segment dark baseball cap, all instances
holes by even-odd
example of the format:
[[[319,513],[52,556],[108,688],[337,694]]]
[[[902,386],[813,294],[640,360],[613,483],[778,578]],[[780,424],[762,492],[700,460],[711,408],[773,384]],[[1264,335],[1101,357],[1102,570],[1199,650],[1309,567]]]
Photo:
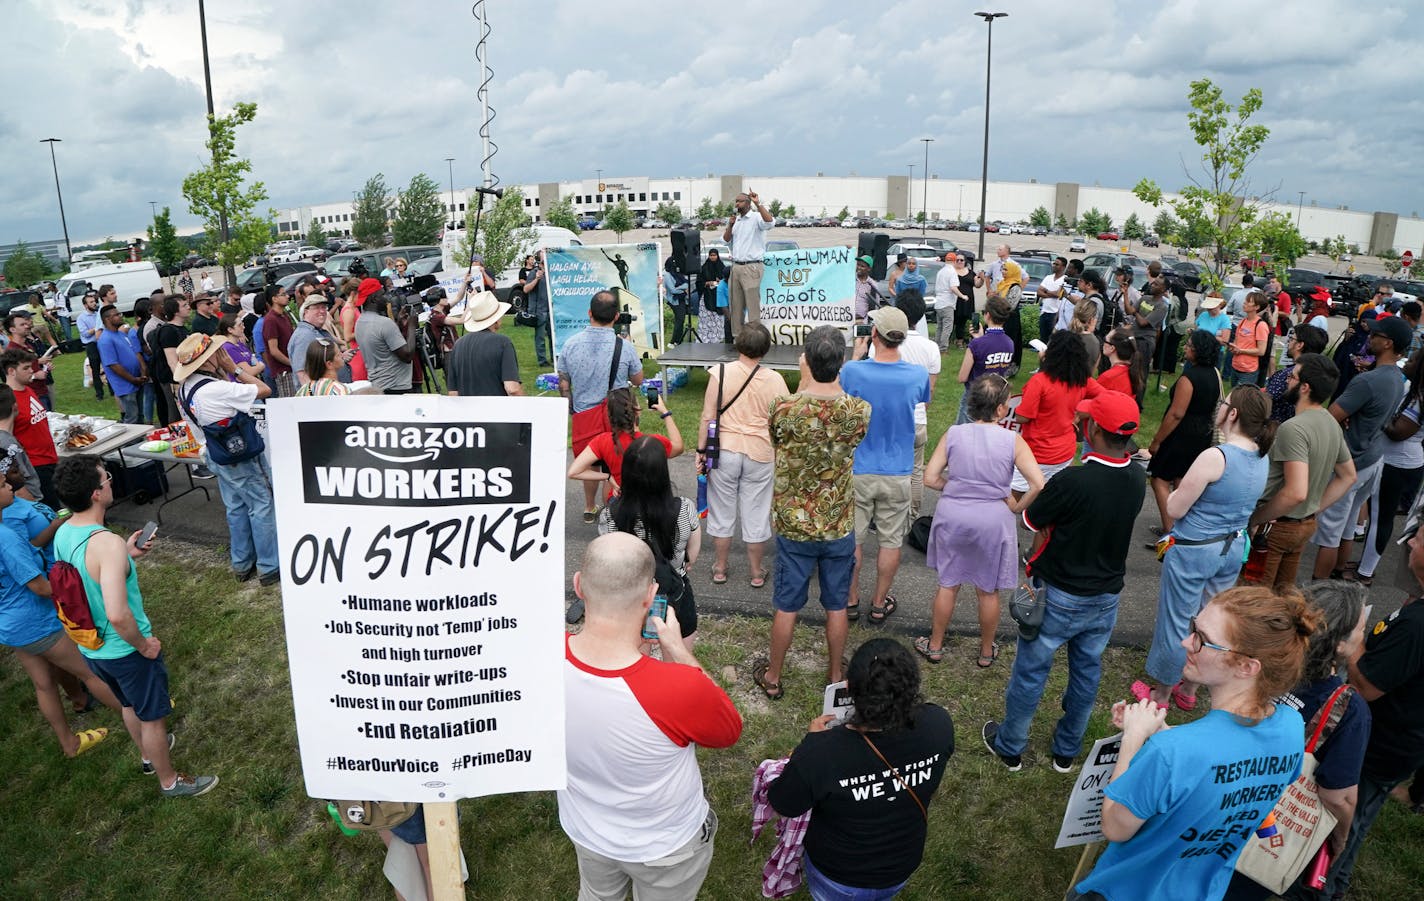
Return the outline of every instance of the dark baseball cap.
[[[1392,315],[1375,319],[1368,328],[1373,335],[1380,335],[1391,340],[1397,353],[1402,354],[1407,352],[1413,338],[1412,330],[1407,323],[1397,316]]]

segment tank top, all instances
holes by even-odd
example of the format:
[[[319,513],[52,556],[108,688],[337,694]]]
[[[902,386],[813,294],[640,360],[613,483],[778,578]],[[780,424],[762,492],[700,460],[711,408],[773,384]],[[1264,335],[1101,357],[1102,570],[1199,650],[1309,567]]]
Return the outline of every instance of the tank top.
[[[1223,453],[1226,466],[1221,477],[1206,486],[1199,498],[1173,528],[1173,534],[1184,539],[1200,540],[1220,536],[1245,528],[1264,489],[1269,465],[1269,458],[1230,444],[1223,444],[1208,450]]]
[[[105,643],[95,651],[79,646],[80,653],[88,658],[108,660],[124,657],[138,652],[111,625],[104,606],[101,586],[91,576],[86,564],[86,557],[90,536],[105,528],[101,526],[79,526],[65,523],[56,533],[53,544],[56,559],[72,564],[79,572],[98,634]],[[138,584],[136,568],[129,559],[126,580],[127,603],[140,634],[151,638],[152,630],[143,607],[143,600]]]

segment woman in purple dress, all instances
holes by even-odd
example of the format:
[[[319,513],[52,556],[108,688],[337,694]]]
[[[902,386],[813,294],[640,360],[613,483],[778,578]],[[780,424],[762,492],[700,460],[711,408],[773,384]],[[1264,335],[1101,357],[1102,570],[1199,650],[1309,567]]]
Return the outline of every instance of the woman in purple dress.
[[[972,584],[977,592],[980,629],[979,668],[990,668],[997,657],[998,646],[994,639],[1000,616],[999,590],[1015,588],[1019,565],[1015,517],[1030,505],[1045,484],[1041,471],[1024,439],[1017,433],[997,425],[1008,413],[1010,385],[1001,375],[988,374],[977,379],[969,385],[967,406],[971,422],[949,428],[925,466],[925,486],[941,490],[928,542],[927,565],[937,570],[939,586],[933,605],[931,635],[915,639],[915,649],[933,664],[942,661],[944,635],[952,617],[959,587],[965,582]],[[1015,468],[1027,482],[1030,490],[1015,501],[1010,488]]]

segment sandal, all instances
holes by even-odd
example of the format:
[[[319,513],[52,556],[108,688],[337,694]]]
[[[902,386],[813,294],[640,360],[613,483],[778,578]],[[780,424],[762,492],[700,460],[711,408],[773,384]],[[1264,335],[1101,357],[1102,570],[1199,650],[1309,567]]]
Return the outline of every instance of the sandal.
[[[991,654],[987,657],[983,655],[978,656],[976,660],[976,667],[983,669],[987,669],[993,666],[997,659],[1000,649],[998,642],[993,642],[991,646]]]
[[[597,514],[597,510],[585,510],[583,513],[583,522],[586,524],[592,524],[596,522]]]
[[[754,682],[770,701],[780,700],[784,694],[784,690],[778,682],[769,682],[766,677],[769,667],[769,661],[762,660],[755,665],[752,672]]]
[[[726,570],[724,569],[719,570],[714,567],[711,573],[711,582],[715,585],[722,585],[728,583],[728,578]]]
[[[769,574],[766,570],[760,570],[750,578],[750,587],[754,589],[759,589],[764,587]]]
[[[852,604],[848,604],[845,609],[848,621],[852,622],[857,621],[860,617],[859,602]]]
[[[1181,681],[1172,687],[1170,697],[1172,702],[1182,711],[1193,711],[1196,705],[1197,699],[1195,695],[1187,695],[1181,691]]]
[[[915,639],[912,645],[916,651],[932,664],[938,664],[942,661],[945,652],[943,646],[937,649],[930,648],[930,639],[926,635]]]
[[[1137,680],[1132,683],[1129,690],[1133,697],[1139,701],[1146,700],[1151,697],[1151,686],[1141,680]],[[1166,705],[1154,702],[1158,709],[1168,709],[1168,705]]]
[[[1365,575],[1361,573],[1357,570],[1347,570],[1343,575],[1343,580],[1356,583],[1366,587],[1372,587],[1373,575]]]
[[[896,600],[893,596],[886,594],[883,606],[879,607],[872,605],[868,618],[870,623],[875,624],[880,624],[884,623],[888,616],[894,613],[897,608],[897,604]]]
[[[109,729],[101,727],[74,733],[80,742],[73,756],[78,757],[93,749],[107,737]]]

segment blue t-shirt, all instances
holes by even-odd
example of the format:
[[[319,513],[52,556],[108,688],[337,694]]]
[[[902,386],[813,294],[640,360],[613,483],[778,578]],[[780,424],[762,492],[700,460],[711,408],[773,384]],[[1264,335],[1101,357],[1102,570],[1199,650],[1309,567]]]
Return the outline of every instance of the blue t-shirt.
[[[841,372],[841,384],[847,394],[866,400],[871,406],[871,420],[865,437],[855,451],[852,473],[862,475],[909,475],[913,469],[915,432],[914,411],[916,404],[930,402],[929,376],[925,367],[904,361],[888,362],[861,360],[845,364]]]
[[[1222,331],[1229,331],[1232,326],[1232,318],[1219,310],[1215,315],[1204,312],[1199,313],[1195,323],[1195,329],[1209,331],[1214,337]]]
[[[253,357],[259,361],[262,361],[264,356],[266,344],[264,337],[264,328],[265,316],[259,316],[253,328],[252,338],[253,344]]]
[[[61,628],[55,609],[50,601],[32,592],[26,585],[29,581],[43,574],[40,551],[11,529],[0,528],[0,643],[14,647],[24,646],[52,634]]]
[[[591,326],[569,338],[558,353],[558,373],[570,381],[573,412],[581,412],[594,407],[605,399],[610,389],[608,381],[613,362],[615,331],[610,327],[597,327]],[[612,388],[628,387],[634,374],[642,371],[636,348],[628,339],[623,339],[623,346]]]
[[[1098,892],[1111,901],[1195,901],[1223,897],[1239,854],[1292,781],[1298,777],[1304,749],[1304,725],[1298,712],[1280,703],[1273,714],[1255,726],[1242,725],[1229,713],[1214,709],[1199,720],[1154,734],[1137,754],[1126,772],[1106,786],[1105,795],[1145,821],[1131,840],[1110,843],[1090,875],[1076,886],[1079,893]]]
[[[101,362],[106,371],[108,382],[115,396],[125,396],[139,391],[140,387],[119,376],[108,367],[116,364],[121,365],[131,376],[138,377],[141,373],[138,339],[133,331],[125,332],[114,331],[107,329],[97,338]]]
[[[9,507],[5,508],[0,515],[4,525],[7,526],[28,543],[46,529],[54,519],[55,513],[47,505],[16,496]],[[52,544],[38,549],[41,554],[45,571],[54,563]]]

